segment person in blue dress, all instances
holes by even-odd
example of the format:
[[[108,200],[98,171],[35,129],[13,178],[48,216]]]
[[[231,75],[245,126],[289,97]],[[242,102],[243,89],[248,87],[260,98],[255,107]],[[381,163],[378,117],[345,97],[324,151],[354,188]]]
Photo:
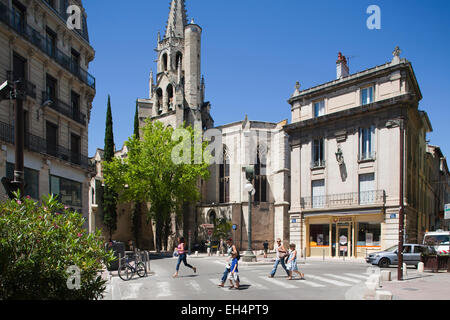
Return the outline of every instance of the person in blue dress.
[[[297,273],[301,278],[302,279],[304,279],[304,273],[302,273],[298,270],[297,263],[297,252],[295,248],[296,247],[293,243],[289,245],[290,250],[289,251],[289,258],[286,266],[289,272],[289,275],[288,280],[292,280],[292,278],[293,272]]]

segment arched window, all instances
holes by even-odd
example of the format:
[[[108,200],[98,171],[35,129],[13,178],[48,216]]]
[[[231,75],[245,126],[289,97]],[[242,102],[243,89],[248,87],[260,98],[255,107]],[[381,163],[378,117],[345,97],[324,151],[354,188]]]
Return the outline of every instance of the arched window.
[[[219,167],[219,202],[222,203],[228,203],[230,200],[230,162],[228,152],[226,146],[223,146],[223,158],[222,162]]]
[[[162,57],[162,65],[163,71],[167,71],[168,61],[168,57],[167,53],[164,53]]]
[[[257,162],[255,166],[255,177],[253,182],[255,189],[254,202],[267,202],[267,178],[266,173],[267,175],[266,169],[267,155],[266,157],[267,151],[267,147],[260,145],[258,145],[257,152]]]
[[[209,213],[209,223],[215,225],[216,219],[216,212],[213,210],[212,209]]]
[[[156,91],[156,110],[158,114],[160,114],[162,113],[163,99],[163,93],[161,88],[158,88]]]
[[[173,109],[174,98],[173,87],[170,83],[167,87],[167,97],[168,95],[167,108],[169,110],[173,110],[174,108]]]

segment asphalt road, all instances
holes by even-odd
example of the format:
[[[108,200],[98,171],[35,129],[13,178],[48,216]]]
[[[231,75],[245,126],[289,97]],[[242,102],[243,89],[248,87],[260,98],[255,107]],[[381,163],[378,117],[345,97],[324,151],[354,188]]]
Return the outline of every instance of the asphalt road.
[[[225,265],[223,258],[211,257],[204,257],[200,258],[188,258],[188,263],[198,268],[196,274],[181,263],[179,278],[172,278],[177,260],[173,258],[156,259],[151,261],[151,274],[145,278],[139,278],[136,274],[132,280],[125,282],[115,275],[108,285],[104,300],[111,300],[304,300],[345,300],[351,291],[361,287],[368,277],[368,265],[362,264],[310,261],[305,264],[298,264],[299,270],[305,274],[305,280],[287,280],[285,272],[280,265],[274,278],[269,278],[268,275],[272,269],[272,265],[263,265],[239,266],[239,273],[241,281],[241,290],[228,290],[228,281],[224,289],[217,286],[223,273]]]

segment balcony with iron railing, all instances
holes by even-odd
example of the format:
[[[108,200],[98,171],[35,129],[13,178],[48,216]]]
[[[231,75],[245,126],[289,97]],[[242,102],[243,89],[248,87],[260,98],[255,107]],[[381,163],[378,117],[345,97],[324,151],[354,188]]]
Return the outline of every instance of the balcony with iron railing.
[[[348,193],[334,194],[321,196],[305,197],[301,197],[301,207],[303,210],[318,209],[335,209],[352,207],[363,206],[367,206],[378,205],[383,206],[386,201],[385,190],[375,190],[372,191]]]
[[[318,159],[320,160],[313,161],[315,160],[312,160],[310,165],[311,167],[311,169],[316,169],[325,168],[326,161],[324,160]]]
[[[22,82],[24,86],[25,92],[26,95],[34,99],[36,99],[36,85],[29,81],[24,79],[20,79]],[[12,71],[7,71],[6,74],[7,81],[8,80],[12,82],[19,79],[14,79]]]
[[[68,149],[58,145],[54,144],[47,140],[27,132],[24,136],[24,145],[25,149],[34,152],[46,154],[71,163],[82,167],[86,169],[89,168],[89,162],[88,157],[76,152],[72,152]],[[0,122],[0,140],[9,143],[14,144],[14,127],[5,123]]]
[[[83,125],[84,126],[86,126],[86,115],[82,113],[78,110],[58,99],[49,97],[47,93],[48,92],[43,91],[42,94],[42,105],[44,105],[46,101],[47,102],[52,101],[49,105],[49,107],[58,112],[66,116]]]
[[[85,70],[80,67],[78,63],[74,61],[67,55],[61,51],[45,37],[43,36],[36,30],[30,26],[11,11],[7,6],[0,2],[0,20],[14,30],[29,42],[37,47],[64,68],[73,74],[83,82],[95,90],[95,78]]]

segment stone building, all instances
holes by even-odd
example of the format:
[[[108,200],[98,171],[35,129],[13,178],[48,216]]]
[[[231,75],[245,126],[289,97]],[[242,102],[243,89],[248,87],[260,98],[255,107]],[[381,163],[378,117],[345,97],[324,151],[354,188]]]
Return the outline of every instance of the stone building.
[[[300,91],[299,84],[289,101],[292,107],[292,123],[284,127],[290,136],[291,150],[291,175],[290,240],[306,251],[306,256],[341,256],[363,257],[369,252],[385,249],[398,243],[401,175],[401,128],[404,127],[403,152],[403,199],[405,211],[405,241],[412,243],[421,242],[424,233],[430,226],[430,202],[425,198],[428,180],[425,162],[427,151],[427,135],[432,129],[427,113],[418,109],[422,95],[410,61],[400,57],[400,50],[396,48],[391,62],[350,75],[345,56],[339,53],[337,64],[337,79],[311,88]]]
[[[233,235],[237,240],[238,245],[247,248],[247,223],[248,197],[243,190],[245,182],[245,165],[256,164],[257,176],[254,181],[256,192],[254,199],[252,227],[255,248],[262,249],[262,244],[266,239],[272,244],[277,236],[288,240],[289,222],[288,210],[289,182],[287,137],[282,128],[285,122],[271,123],[246,120],[214,128],[214,121],[210,114],[211,104],[205,100],[205,81],[201,73],[201,42],[202,28],[192,21],[188,23],[184,0],[172,0],[165,33],[163,37],[157,35],[157,69],[156,76],[150,71],[148,98],[138,100],[138,111],[141,128],[147,119],[160,122],[177,129],[184,123],[205,131],[212,128],[219,135],[225,148],[216,151],[219,155],[225,150],[226,163],[218,163],[210,166],[211,178],[207,181],[199,181],[198,186],[201,190],[202,198],[200,202],[185,206],[182,223],[173,229],[174,233],[188,239],[191,234],[193,244],[207,239],[207,231],[200,226],[205,223],[215,223],[215,219],[224,217],[238,226]],[[119,218],[118,229],[113,238],[123,240],[133,238],[130,227],[132,205],[118,209]],[[91,181],[91,189],[101,190],[101,151],[99,150],[92,160],[97,166],[97,176]],[[92,228],[100,226],[99,220],[101,209],[98,204],[91,204]],[[146,245],[152,236],[142,234]],[[145,233],[155,232],[148,229]]]
[[[26,86],[26,97],[24,101],[25,135],[25,193],[36,199],[51,193],[57,194],[63,203],[87,216],[89,208],[88,198],[89,182],[88,145],[88,127],[92,105],[95,94],[95,78],[87,72],[89,64],[94,58],[95,52],[89,42],[86,16],[81,1],[5,0],[0,0],[0,81],[22,79]],[[0,103],[0,176],[12,178],[15,160],[14,133],[14,101],[5,100]],[[79,20],[81,29],[69,29],[67,25],[68,16],[66,12],[69,5],[76,5],[80,9],[81,15]],[[3,186],[0,193],[4,194]]]

